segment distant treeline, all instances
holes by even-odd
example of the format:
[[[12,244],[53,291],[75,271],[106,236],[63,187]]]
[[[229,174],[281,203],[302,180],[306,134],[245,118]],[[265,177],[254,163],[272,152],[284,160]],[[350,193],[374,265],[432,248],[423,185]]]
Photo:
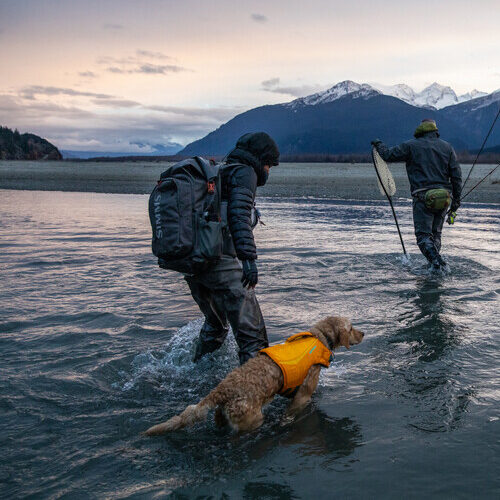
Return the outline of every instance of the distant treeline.
[[[372,160],[370,152],[366,154],[310,154],[282,155],[279,162],[286,163],[371,163]],[[98,157],[87,159],[67,159],[70,161],[95,162],[177,162],[187,158],[187,156],[175,155],[170,156],[133,156],[111,157]],[[485,163],[492,164],[500,162],[500,152],[487,152],[481,154],[479,158],[479,163]],[[462,163],[472,163],[476,156],[477,152],[466,152],[457,152],[458,159]],[[223,156],[212,156],[208,155],[204,157],[219,161],[223,160]]]
[[[49,142],[42,138],[33,134],[26,133],[20,134],[17,129],[13,130],[0,126],[0,159],[5,160],[61,160],[62,156],[56,147]]]

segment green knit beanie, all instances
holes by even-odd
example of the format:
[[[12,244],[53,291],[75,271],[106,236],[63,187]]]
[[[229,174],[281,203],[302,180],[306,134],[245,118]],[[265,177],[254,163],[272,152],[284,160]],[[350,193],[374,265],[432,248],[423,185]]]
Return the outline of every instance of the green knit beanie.
[[[438,130],[435,120],[429,119],[424,119],[415,130],[414,135],[415,138],[418,138],[429,132],[437,132]]]

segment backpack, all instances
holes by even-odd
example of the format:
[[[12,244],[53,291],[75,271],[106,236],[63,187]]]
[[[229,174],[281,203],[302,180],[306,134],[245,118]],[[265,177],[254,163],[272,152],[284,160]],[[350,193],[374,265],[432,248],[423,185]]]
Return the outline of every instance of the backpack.
[[[158,266],[186,274],[195,274],[205,270],[218,261],[222,255],[223,233],[225,226],[221,220],[221,168],[200,157],[194,157],[176,163],[163,172],[149,198],[149,215],[152,228],[152,252],[158,259]]]

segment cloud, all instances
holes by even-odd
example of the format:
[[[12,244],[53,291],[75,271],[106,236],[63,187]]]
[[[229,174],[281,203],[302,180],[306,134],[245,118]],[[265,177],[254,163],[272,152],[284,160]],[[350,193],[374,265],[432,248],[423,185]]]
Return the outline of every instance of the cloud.
[[[114,64],[124,65],[137,63],[137,58],[133,56],[118,58],[110,56],[102,56],[98,58],[97,58],[96,62],[101,65]]]
[[[39,100],[33,100],[8,94],[0,94],[0,113],[3,125],[41,135],[62,149],[102,151],[127,151],[148,152],[148,149],[141,149],[137,143],[153,145],[175,142],[184,145],[207,134],[242,110],[235,108],[187,108],[168,106],[148,106],[135,101],[121,99],[111,96],[107,98],[90,98],[89,103],[103,108],[98,111],[89,111],[73,106],[65,106]],[[49,93],[48,99],[59,93]]]
[[[159,74],[164,75],[170,73],[177,73],[185,71],[190,71],[185,68],[179,66],[173,65],[155,65],[147,63],[131,69],[124,69],[114,66],[106,68],[106,71],[117,74],[144,74],[157,75]]]
[[[19,110],[21,106],[25,109],[41,109],[42,103],[34,97],[37,96],[44,96],[48,97],[59,96],[72,96],[87,97],[91,98],[88,102],[96,105],[113,109],[128,108],[134,108],[145,111],[152,111],[163,114],[178,115],[191,118],[207,119],[215,123],[226,121],[245,110],[240,107],[227,107],[223,106],[207,108],[154,105],[146,105],[137,101],[125,99],[112,95],[81,91],[68,88],[32,86],[22,88],[17,96],[10,94],[2,94],[4,106],[8,101]],[[50,102],[44,103],[48,110],[72,110],[77,111],[79,115],[82,110],[76,108],[70,108],[57,105]],[[93,115],[90,112],[87,116]]]
[[[266,23],[268,20],[268,18],[264,15],[256,13],[254,13],[250,16],[252,20],[258,23]]]
[[[187,69],[176,65],[155,65],[147,63],[148,64],[143,64],[137,68],[135,68],[129,72],[136,73],[156,74],[179,73],[177,72],[187,71]]]
[[[173,58],[164,54],[160,52],[154,52],[146,50],[142,50],[138,49],[136,52],[137,56],[142,57],[143,57],[162,60],[173,59]]]
[[[178,115],[182,115],[186,117],[201,118],[208,118],[214,120],[214,122],[223,122],[227,121],[244,110],[241,108],[218,107],[210,108],[179,107],[170,106],[151,105],[149,106],[143,106],[144,109],[170,114]]]
[[[124,29],[124,26],[120,24],[106,23],[108,24],[104,24],[103,27],[106,30],[110,30],[115,31]]]
[[[107,65],[106,71],[117,74],[137,74],[160,75],[164,75],[172,73],[177,73],[191,70],[175,64],[158,64],[155,62],[150,62],[151,59],[156,60],[172,60],[173,58],[160,52],[154,52],[138,49],[135,56],[117,58],[110,56],[102,56],[97,59],[97,63],[101,65]]]
[[[115,97],[107,94],[96,93],[75,90],[70,88],[64,88],[48,86],[39,86],[35,85],[22,88],[20,92],[20,96],[26,99],[34,100],[36,95],[40,95],[51,96],[59,95],[76,96],[93,97],[99,99],[107,99]]]
[[[29,129],[32,123],[34,125],[43,121],[50,121],[51,117],[57,117],[64,120],[68,119],[75,120],[94,118],[96,114],[73,106],[63,106],[49,102],[29,101],[26,103],[14,96],[4,94],[0,94],[0,115],[8,127],[11,122],[20,123],[25,129]]]
[[[279,94],[290,95],[294,97],[303,97],[326,89],[327,87],[318,84],[312,85],[290,86],[280,86],[280,78],[277,77],[261,82],[261,89],[265,91]]]
[[[272,91],[271,89],[275,88],[280,82],[280,78],[279,78],[275,77],[277,78],[272,78],[268,80],[261,82],[261,85],[264,90]]]
[[[100,106],[105,106],[113,108],[123,108],[142,107],[140,103],[135,101],[130,100],[113,98],[108,99],[104,99],[95,99],[91,102]]]
[[[96,59],[97,64],[106,65],[110,64],[127,65],[135,65],[144,63],[151,59],[162,60],[171,60],[175,58],[160,52],[156,52],[145,50],[137,49],[135,55],[128,56],[124,57],[104,56],[100,57]]]
[[[83,71],[85,72],[80,72],[78,73],[80,77],[87,78],[97,78],[97,76],[94,72],[90,71]]]

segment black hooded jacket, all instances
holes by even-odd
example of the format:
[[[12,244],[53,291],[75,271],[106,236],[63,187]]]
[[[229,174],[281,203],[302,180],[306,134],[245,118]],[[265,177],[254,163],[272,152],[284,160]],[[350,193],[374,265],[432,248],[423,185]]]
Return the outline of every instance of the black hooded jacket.
[[[228,202],[227,218],[233,245],[225,245],[225,253],[235,255],[230,247],[234,245],[234,251],[239,260],[253,260],[257,258],[257,252],[252,229],[252,214],[257,186],[263,186],[267,180],[267,175],[264,169],[264,165],[278,165],[279,152],[275,142],[266,134],[261,132],[246,134],[239,139],[234,150],[230,152],[226,160],[226,166],[222,170],[222,199]]]

